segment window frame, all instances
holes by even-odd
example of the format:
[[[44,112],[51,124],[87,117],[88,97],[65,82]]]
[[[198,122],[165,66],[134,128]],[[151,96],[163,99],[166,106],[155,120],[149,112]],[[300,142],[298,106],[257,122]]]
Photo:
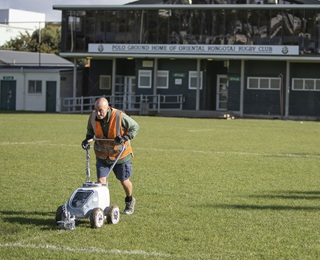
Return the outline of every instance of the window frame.
[[[280,90],[280,78],[278,77],[254,77],[248,76],[247,79],[247,89],[250,90]],[[258,81],[255,87],[250,87],[250,84],[251,80],[256,80]],[[278,81],[277,88],[272,87],[272,81],[274,81],[274,80]],[[267,87],[262,87],[262,85],[264,82],[265,84],[267,80]]]
[[[196,71],[189,71],[188,76],[188,89],[193,90],[197,90],[197,86],[193,87],[192,84],[192,79],[197,79],[197,75],[199,73]],[[203,71],[200,71],[200,90],[204,89],[203,88]]]
[[[145,89],[151,89],[152,87],[152,70],[139,70],[138,73],[138,88]],[[148,81],[150,82],[146,85],[141,85],[141,77],[147,77],[145,78],[149,77]],[[144,74],[146,75],[141,75]]]
[[[157,89],[168,89],[169,87],[169,71],[167,70],[158,70],[157,73]],[[165,84],[164,86],[159,86],[159,84],[158,79],[160,78],[165,78],[166,83]],[[161,74],[163,75],[160,75]]]
[[[28,80],[28,94],[35,95],[41,95],[42,93],[42,88],[43,90],[42,84],[42,80]],[[35,90],[31,91],[31,87],[35,88],[33,89]],[[31,83],[35,84],[33,85],[35,86],[30,86]],[[39,90],[37,89],[40,88]],[[38,85],[39,84],[41,85]]]
[[[100,75],[99,78],[99,89],[102,90],[111,90],[111,84],[112,86],[111,79],[111,75]],[[105,87],[103,86],[106,85]]]
[[[320,78],[292,78],[292,83],[291,87],[293,91],[320,91]],[[302,81],[302,88],[295,88],[295,82],[297,82],[298,81]],[[313,81],[313,86],[312,88],[306,84],[305,85],[305,81]],[[317,84],[319,87],[317,90]],[[318,81],[318,84],[317,83]]]

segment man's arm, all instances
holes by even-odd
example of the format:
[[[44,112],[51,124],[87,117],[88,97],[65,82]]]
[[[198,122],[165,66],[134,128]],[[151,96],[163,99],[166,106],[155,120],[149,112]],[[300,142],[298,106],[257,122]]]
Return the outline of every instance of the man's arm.
[[[129,116],[124,113],[122,115],[122,125],[125,131],[127,131],[126,135],[127,135],[130,140],[131,140],[136,136],[138,132],[140,127],[138,123],[133,119]]]
[[[93,128],[91,122],[91,116],[93,115],[91,115],[88,120],[87,127],[86,140],[92,139],[94,137],[94,133]]]

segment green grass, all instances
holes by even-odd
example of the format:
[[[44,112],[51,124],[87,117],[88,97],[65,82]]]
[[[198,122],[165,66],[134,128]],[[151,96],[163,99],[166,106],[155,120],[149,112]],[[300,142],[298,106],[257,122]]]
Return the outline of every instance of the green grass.
[[[318,122],[283,121],[277,120],[225,120],[146,117],[134,117],[141,126],[140,134],[132,141],[134,150],[133,171],[134,196],[137,200],[135,215],[129,216],[122,215],[118,225],[106,225],[100,229],[91,229],[88,220],[81,221],[72,232],[58,230],[54,221],[56,208],[69,198],[72,192],[85,181],[85,154],[80,145],[86,131],[87,115],[34,114],[19,113],[15,114],[0,114],[1,179],[0,184],[1,203],[0,210],[0,259],[320,259],[320,182],[319,173],[320,145],[320,126]],[[109,182],[112,204],[118,204],[122,212],[124,204],[124,191],[113,175]],[[94,157],[92,152],[91,169],[95,180]]]

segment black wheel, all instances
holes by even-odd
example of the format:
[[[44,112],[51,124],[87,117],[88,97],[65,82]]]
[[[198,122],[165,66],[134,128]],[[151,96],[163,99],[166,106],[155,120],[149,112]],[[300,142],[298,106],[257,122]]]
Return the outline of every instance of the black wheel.
[[[90,222],[91,228],[101,228],[103,226],[104,222],[104,213],[102,209],[100,208],[94,208],[91,213],[90,216]]]
[[[107,223],[110,224],[117,224],[119,222],[120,218],[120,211],[118,206],[112,206],[107,209]]]
[[[63,205],[62,205],[58,207],[56,211],[55,221],[57,222],[63,220]]]

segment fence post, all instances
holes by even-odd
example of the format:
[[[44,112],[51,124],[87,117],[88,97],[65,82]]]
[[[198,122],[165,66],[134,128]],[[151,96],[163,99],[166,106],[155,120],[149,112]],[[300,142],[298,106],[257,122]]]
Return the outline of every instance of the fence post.
[[[80,101],[81,99],[81,115],[83,112],[83,104],[84,106],[83,97],[82,95]]]

